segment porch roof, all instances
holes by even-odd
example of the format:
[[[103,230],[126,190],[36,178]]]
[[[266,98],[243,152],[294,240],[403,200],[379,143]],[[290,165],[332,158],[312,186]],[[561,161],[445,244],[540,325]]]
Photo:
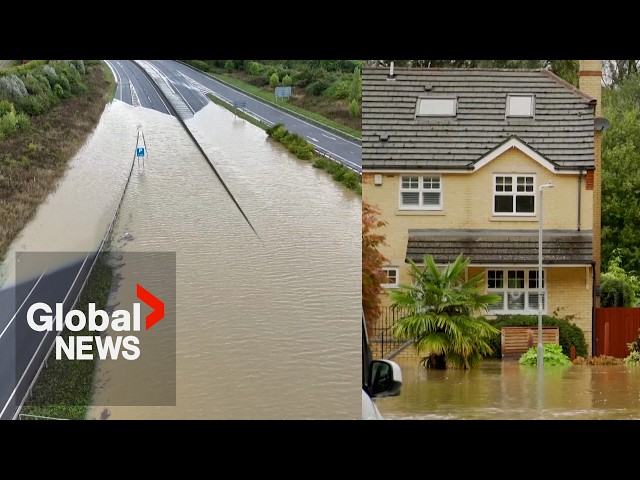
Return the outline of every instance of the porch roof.
[[[473,265],[511,264],[516,265],[530,265],[538,263],[538,230],[507,230],[509,231],[455,229],[441,230],[409,230],[406,258],[421,264],[425,254],[431,254],[438,265],[452,262],[462,253],[465,257],[469,257]],[[548,265],[591,265],[593,261],[592,231],[573,231],[549,230],[543,232],[543,264]]]

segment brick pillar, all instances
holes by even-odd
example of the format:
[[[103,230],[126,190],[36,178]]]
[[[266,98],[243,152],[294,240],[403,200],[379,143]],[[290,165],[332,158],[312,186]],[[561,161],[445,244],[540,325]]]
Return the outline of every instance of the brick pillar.
[[[595,284],[598,289],[600,285],[601,261],[601,181],[602,177],[601,148],[602,131],[594,131],[594,152],[595,170],[593,176],[593,256],[595,264]],[[595,117],[602,117],[602,60],[579,60],[579,87],[582,92],[596,100],[595,111]],[[596,296],[596,307],[600,307],[600,296]]]

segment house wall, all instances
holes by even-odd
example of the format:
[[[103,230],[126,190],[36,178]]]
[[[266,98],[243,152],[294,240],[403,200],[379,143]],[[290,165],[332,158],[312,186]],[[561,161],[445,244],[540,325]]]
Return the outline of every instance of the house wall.
[[[588,354],[592,353],[592,267],[545,267],[548,307],[546,315],[553,316],[554,314],[559,317],[571,316],[569,321],[576,324],[584,333]],[[486,269],[482,267],[469,267],[467,271],[467,279],[479,274],[484,273]],[[391,304],[388,293],[394,289],[385,289],[382,299],[383,305],[387,306]],[[401,266],[401,276],[408,283],[408,267]],[[406,356],[412,356],[413,352],[407,352]]]
[[[498,157],[473,174],[442,174],[442,211],[399,211],[399,185],[401,173],[383,173],[382,186],[374,185],[374,173],[363,173],[363,199],[381,208],[381,218],[388,222],[386,226],[379,229],[379,233],[386,235],[387,245],[379,249],[389,260],[389,265],[400,266],[404,263],[409,229],[519,229],[538,230],[538,216],[530,217],[496,217],[492,216],[493,198],[493,173],[523,173],[536,174],[536,186],[552,180],[556,188],[545,190],[543,201],[544,212],[543,219],[545,229],[577,230],[578,214],[578,175],[554,174],[514,147]],[[587,190],[584,176],[581,183],[581,230],[591,230],[593,225],[593,190]]]

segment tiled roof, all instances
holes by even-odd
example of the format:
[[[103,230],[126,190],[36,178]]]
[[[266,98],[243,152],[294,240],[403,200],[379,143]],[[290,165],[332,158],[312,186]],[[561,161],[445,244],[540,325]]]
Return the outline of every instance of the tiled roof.
[[[512,136],[517,137],[560,169],[594,168],[594,100],[546,70],[428,69],[395,68],[395,80],[388,80],[389,68],[364,67],[362,79],[363,93],[362,121],[364,169],[467,169],[497,146]],[[451,95],[457,97],[457,113],[455,117],[415,117],[418,96]],[[535,94],[535,118],[506,118],[506,104],[507,94]],[[388,141],[380,141],[381,136],[388,137]]]
[[[421,264],[425,254],[431,254],[438,265],[453,262],[461,253],[466,257],[470,257],[473,265],[492,264],[538,264],[538,231],[530,231],[464,230],[409,230],[406,258]],[[592,231],[544,231],[543,236],[543,264],[548,265],[589,265],[593,262]]]

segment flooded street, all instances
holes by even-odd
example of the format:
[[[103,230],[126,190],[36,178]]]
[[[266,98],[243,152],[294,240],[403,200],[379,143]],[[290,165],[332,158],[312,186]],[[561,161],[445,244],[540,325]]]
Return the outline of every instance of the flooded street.
[[[162,407],[108,405],[108,399],[121,394],[136,380],[136,369],[99,363],[96,396],[88,418],[100,418],[107,406],[111,419],[358,419],[361,407],[356,387],[360,373],[357,317],[360,309],[361,245],[360,238],[361,198],[337,184],[328,175],[293,157],[281,146],[269,140],[263,131],[211,103],[187,122],[260,236],[255,235],[201,154],[174,117],[118,103],[131,140],[121,152],[112,152],[114,162],[131,163],[137,123],[142,125],[149,155],[143,172],[135,167],[113,235],[115,252],[176,252],[177,318],[177,405]],[[129,263],[116,267],[123,286],[132,281]],[[109,303],[128,303],[130,288],[119,288]],[[157,368],[174,368],[170,362]]]
[[[398,397],[377,399],[377,405],[386,419],[462,420],[467,419],[502,420],[530,420],[534,419],[561,420],[612,419],[621,420],[640,419],[640,368],[623,365],[548,367],[543,371],[543,382],[539,382],[536,367],[521,367],[517,361],[484,361],[480,368],[469,371],[457,370],[426,370],[419,366],[419,361],[414,359],[397,359],[403,374],[402,394]]]

